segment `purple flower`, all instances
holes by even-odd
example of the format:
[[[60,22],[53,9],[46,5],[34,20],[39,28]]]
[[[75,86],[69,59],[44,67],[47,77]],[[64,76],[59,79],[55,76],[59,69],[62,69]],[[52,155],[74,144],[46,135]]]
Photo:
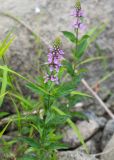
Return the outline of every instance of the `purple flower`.
[[[81,8],[81,5],[80,0],[77,0],[76,3],[75,7],[74,8],[71,13],[71,16],[75,17],[75,21],[72,25],[74,29],[79,29],[83,30],[87,27],[83,24],[83,18],[85,17],[85,13],[84,12]]]
[[[74,21],[74,23],[72,25],[74,29],[78,29],[85,30],[86,26],[85,24],[84,24],[80,21]]]
[[[65,55],[64,54],[63,50],[59,50],[59,54],[61,55]]]
[[[64,53],[62,49],[60,49],[60,45],[57,45],[55,42],[54,46],[49,48],[48,59],[48,63],[47,63],[49,66],[50,71],[50,75],[46,74],[46,77],[45,75],[44,80],[45,78],[44,83],[47,83],[49,80],[56,83],[57,84],[59,84],[59,81],[57,75],[61,66],[62,66],[61,63],[61,62],[63,58]]]
[[[51,75],[46,74],[46,76],[44,76],[44,80],[45,78],[44,83],[47,83],[49,80],[56,83],[57,84],[59,84],[59,80],[57,76]]]
[[[53,65],[50,65],[50,72],[52,72],[54,70]]]
[[[61,61],[63,58],[63,54],[64,54],[63,50],[62,50],[57,47],[52,47],[54,48],[51,48],[50,52],[48,54],[48,63],[50,67],[50,71],[56,70],[60,70],[59,69],[61,65]]]
[[[85,15],[84,11],[80,9],[80,10],[75,8],[71,13],[71,16],[78,17],[84,17]]]
[[[58,79],[58,77],[53,75],[51,75],[50,79],[51,81],[57,83],[55,84],[59,84]]]

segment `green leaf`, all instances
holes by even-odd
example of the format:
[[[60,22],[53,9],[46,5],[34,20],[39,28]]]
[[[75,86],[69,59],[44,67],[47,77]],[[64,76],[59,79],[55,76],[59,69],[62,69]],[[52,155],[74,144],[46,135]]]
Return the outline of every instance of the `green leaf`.
[[[34,138],[22,137],[24,138],[19,138],[18,140],[28,144],[30,146],[37,149],[40,149],[40,145],[38,144],[37,140],[33,139]]]
[[[88,44],[88,40],[89,36],[85,35],[85,37],[84,35],[78,43],[77,50],[75,54],[76,58],[78,59],[82,57],[85,52],[85,51],[87,48]]]
[[[1,118],[8,115],[10,113],[6,112],[0,112],[0,118]]]
[[[71,112],[72,117],[76,117],[83,120],[87,120],[88,121],[89,120],[87,116],[82,112]]]
[[[46,94],[49,95],[50,95],[47,91],[40,86],[33,83],[28,79],[24,77],[20,74],[12,70],[7,67],[7,68],[3,66],[0,66],[0,69],[5,70],[21,78],[29,83],[28,86],[31,88],[35,88],[35,90],[37,90],[41,91],[41,92]]]
[[[45,90],[45,89],[38,85],[31,83],[30,83],[26,85],[30,90],[38,94],[45,95],[50,95],[50,93]]]
[[[76,43],[76,39],[75,35],[71,32],[66,31],[62,31],[62,32],[66,38],[68,38],[71,42]]]
[[[15,103],[15,99],[14,99],[11,97],[10,97],[13,103],[13,105],[16,111],[17,115],[18,127],[18,128],[21,132],[21,115],[19,110],[18,107],[17,103]]]
[[[4,133],[12,121],[13,120],[10,120],[3,129],[4,130],[0,131],[0,139]]]
[[[91,36],[90,37],[88,42],[88,46],[98,38],[100,34],[104,31],[107,25],[107,23],[101,23],[101,24],[93,28],[87,32],[87,35]]]
[[[73,91],[72,90],[71,95],[76,95],[88,97],[93,97],[89,95],[78,91]]]
[[[17,76],[30,83],[32,83],[32,82],[28,80],[28,79],[24,77],[20,74],[16,72],[5,66],[0,66],[0,69],[7,71]]]
[[[31,105],[30,101],[28,101],[23,97],[21,96],[23,95],[14,94],[10,92],[9,91],[9,95],[11,95],[11,96],[16,98],[17,99],[21,102],[22,102],[28,106],[31,107],[32,103]]]
[[[37,160],[37,158],[32,156],[33,155],[27,154],[29,155],[25,155],[21,158],[16,159],[18,160]]]
[[[55,98],[56,96],[56,98],[68,95],[73,91],[74,91],[76,87],[80,81],[80,78],[82,77],[78,76],[76,77],[74,77],[72,81],[66,82],[65,82],[61,84],[56,88],[54,89],[52,93]]]
[[[89,48],[92,43],[95,42],[95,41],[104,30],[105,30],[107,23],[101,23],[101,24],[89,30],[89,31],[85,34],[89,36],[88,40],[87,44],[88,43],[86,47],[85,51]]]
[[[91,57],[84,60],[80,62],[77,66],[78,67],[81,65],[95,61],[101,60],[105,60],[107,58],[104,56],[100,56],[96,57]]]
[[[41,119],[40,118],[37,114],[37,116],[35,115],[28,115],[25,120],[26,122],[30,124],[30,127],[31,125],[35,130],[39,131],[40,135],[42,135],[44,125],[44,121]],[[31,124],[32,122],[32,125]]]
[[[61,143],[56,142],[56,143],[49,144],[45,147],[48,149],[54,150],[63,149],[68,149],[68,145]]]
[[[49,112],[46,118],[45,122],[48,127],[48,125],[51,126],[56,126],[62,124],[64,124],[66,121],[70,116],[68,115],[58,115],[54,113],[52,113],[50,114]]]
[[[72,81],[68,82],[67,82],[61,85],[56,89],[54,90],[53,95],[57,98],[65,96],[69,94],[73,91],[75,86]]]
[[[1,98],[5,96],[5,95],[9,93],[7,92],[6,92],[2,94],[1,93],[0,98]]]
[[[9,33],[6,37],[4,41],[1,43],[0,48],[0,59],[3,55],[4,57],[4,55],[9,48],[13,41],[14,41],[15,37],[16,36],[12,36],[11,38],[11,34],[13,33]]]
[[[53,142],[62,140],[63,136],[64,135],[52,133],[56,131],[53,129],[48,135],[50,143],[51,142]]]
[[[65,60],[64,62],[63,60],[63,64],[67,70],[68,73],[72,76],[74,76],[74,70],[71,63]]]
[[[5,96],[7,84],[7,70],[3,70],[3,76],[2,83],[1,90],[0,94],[3,95],[4,93],[4,96],[0,97],[0,107],[1,107]],[[7,67],[7,66],[6,65],[6,67]]]
[[[64,71],[66,70],[64,66],[61,66],[59,71],[58,74],[58,78],[61,79],[62,79],[64,75]],[[49,89],[50,89],[50,88],[49,87]]]

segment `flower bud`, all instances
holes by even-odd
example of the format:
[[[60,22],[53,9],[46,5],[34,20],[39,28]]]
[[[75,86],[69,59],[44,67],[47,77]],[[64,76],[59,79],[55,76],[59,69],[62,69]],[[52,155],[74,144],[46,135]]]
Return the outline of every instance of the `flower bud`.
[[[54,40],[53,45],[53,47],[58,48],[60,47],[62,43],[61,44],[61,40],[60,37],[58,37]]]
[[[77,10],[81,10],[81,4],[80,0],[76,0],[75,7]]]

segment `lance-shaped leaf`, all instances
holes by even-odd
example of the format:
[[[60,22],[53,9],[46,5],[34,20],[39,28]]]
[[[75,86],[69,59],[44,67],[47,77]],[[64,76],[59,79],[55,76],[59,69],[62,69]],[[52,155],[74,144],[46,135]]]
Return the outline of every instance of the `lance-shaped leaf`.
[[[38,149],[39,148],[40,150],[40,146],[41,147],[37,141],[38,140],[36,140],[32,138],[24,137],[19,138],[18,140],[23,142],[34,148]]]
[[[77,95],[87,97],[93,97],[89,95],[88,94],[77,91],[73,91],[72,90],[71,95]]]
[[[75,35],[71,32],[66,31],[62,31],[62,32],[66,38],[70,40],[71,42],[76,43],[76,39]]]

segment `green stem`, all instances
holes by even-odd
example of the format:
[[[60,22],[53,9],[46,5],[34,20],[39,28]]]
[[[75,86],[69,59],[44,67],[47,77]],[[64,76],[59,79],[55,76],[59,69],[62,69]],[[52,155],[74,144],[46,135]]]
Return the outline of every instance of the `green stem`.
[[[49,90],[48,102],[48,110],[50,107],[50,92]]]
[[[9,73],[8,76],[9,80],[12,85],[11,86],[14,91],[16,91],[16,89],[15,88],[11,77]],[[4,56],[2,56],[2,58],[4,65],[8,66],[7,65],[7,64]]]
[[[77,54],[78,50],[78,35],[79,29],[77,29],[79,28],[75,29],[76,38],[75,49],[76,49],[75,54]],[[74,61],[74,72],[76,68],[76,63]],[[77,21],[78,21],[78,20],[77,19]]]
[[[76,54],[78,51],[78,29],[75,30],[76,36]]]

